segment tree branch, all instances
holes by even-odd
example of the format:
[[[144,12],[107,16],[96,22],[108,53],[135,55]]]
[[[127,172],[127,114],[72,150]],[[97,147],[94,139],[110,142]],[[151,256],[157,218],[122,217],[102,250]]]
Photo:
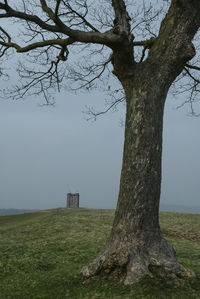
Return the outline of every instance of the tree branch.
[[[127,35],[131,34],[130,33],[130,21],[131,19],[127,12],[125,4],[123,0],[112,0],[112,5],[114,9],[115,14],[114,27],[114,32],[118,34]]]
[[[4,4],[0,2],[0,9],[4,10],[7,13],[3,14],[0,14],[0,18],[16,18],[32,22],[38,25],[42,28],[48,31],[53,32],[60,32],[59,27],[54,25],[50,25],[43,21],[39,17],[35,15],[31,15],[24,12],[17,11],[12,8],[6,4]]]
[[[86,20],[85,16],[83,16],[79,13],[77,12],[79,11],[74,10],[69,3],[66,3],[64,2],[65,7],[67,8],[74,14],[84,22],[84,24],[90,28],[95,32],[99,32],[100,31],[96,29],[91,23]]]
[[[196,83],[200,84],[200,80],[196,79],[189,71],[185,66],[184,69],[186,71],[190,78],[192,78]]]
[[[133,46],[144,46],[146,48],[150,49],[156,41],[156,38],[152,37],[150,39],[141,41],[135,41],[133,42]]]
[[[107,65],[111,62],[111,58],[107,59],[109,60],[103,62],[103,63],[96,64],[94,67],[94,65],[85,67],[86,68],[82,67],[82,69],[86,71],[81,78],[80,73],[73,73],[73,77],[77,76],[76,77],[76,79],[83,82],[78,88],[71,88],[72,91],[75,91],[79,89],[84,89],[84,88],[88,89],[91,88],[95,80],[100,79],[100,78],[106,69]]]
[[[28,45],[24,47],[22,47],[19,45],[15,43],[11,42],[11,38],[5,30],[1,27],[0,26],[0,30],[8,37],[8,42],[2,41],[0,41],[0,45],[1,45],[8,48],[14,48],[19,53],[27,52],[33,50],[37,48],[45,47],[51,45],[58,45],[64,48],[68,45],[70,45],[74,43],[74,40],[71,38],[61,39],[57,39],[45,40],[33,43]]]
[[[55,22],[56,16],[56,14],[54,14],[51,8],[47,6],[46,1],[44,0],[40,0],[41,6],[43,10],[50,18],[52,20]]]
[[[169,10],[161,24],[159,34],[155,41],[153,45],[150,49],[147,61],[154,64],[154,70],[158,73],[162,73],[168,81],[170,85],[174,80],[182,71],[185,65],[189,60],[193,58],[195,54],[195,50],[192,41],[194,36],[199,28],[200,24],[200,1],[198,0],[189,1],[185,0],[172,0]]]
[[[0,9],[5,10],[6,14],[0,15],[2,17],[13,18],[13,17],[32,22],[38,25],[42,28],[48,31],[53,32],[59,32],[69,36],[70,37],[79,42],[88,43],[93,43],[106,45],[111,48],[114,44],[118,44],[121,42],[121,38],[112,32],[111,30],[103,33],[97,32],[87,32],[79,30],[74,30],[64,24],[59,17],[55,15],[51,9],[47,6],[45,0],[40,0],[43,9],[55,23],[57,25],[50,25],[43,21],[38,16],[34,15],[30,15],[24,12],[17,11],[7,5],[0,2]]]
[[[109,111],[115,107],[119,104],[125,101],[125,96],[122,97],[114,101],[108,108],[103,111],[101,111],[99,112],[94,110],[93,108],[89,107],[86,106],[87,111],[85,112],[84,113],[90,116],[90,117],[86,119],[87,121],[92,120],[96,121],[97,117],[101,115],[105,114]]]
[[[200,71],[200,67],[194,65],[186,64],[185,66],[191,69],[197,70]]]
[[[55,16],[58,16],[58,12],[61,1],[62,0],[57,0],[55,11]]]

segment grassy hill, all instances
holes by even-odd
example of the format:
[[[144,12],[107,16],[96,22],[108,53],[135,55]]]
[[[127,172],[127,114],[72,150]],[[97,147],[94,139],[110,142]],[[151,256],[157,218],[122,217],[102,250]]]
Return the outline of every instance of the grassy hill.
[[[163,234],[175,247],[180,262],[196,271],[198,275],[197,279],[187,280],[170,280],[163,276],[158,279],[146,278],[139,284],[132,286],[123,286],[117,281],[112,282],[105,279],[96,278],[86,283],[82,282],[79,275],[81,268],[95,257],[102,248],[109,234],[114,214],[113,210],[94,210],[82,209],[76,210],[57,209],[20,215],[0,216],[0,299],[8,298],[19,299],[40,298],[81,298],[85,299],[100,298],[173,298],[200,298],[200,215],[196,215],[162,212],[160,216],[161,226]]]

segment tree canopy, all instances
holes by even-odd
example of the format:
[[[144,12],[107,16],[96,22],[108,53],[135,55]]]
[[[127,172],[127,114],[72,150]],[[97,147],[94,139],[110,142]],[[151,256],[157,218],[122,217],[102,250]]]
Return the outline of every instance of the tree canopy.
[[[52,1],[39,0],[31,1],[18,0],[14,1],[0,1],[0,17],[1,21],[0,32],[0,40],[1,74],[8,75],[7,68],[8,61],[17,53],[17,57],[13,66],[20,77],[20,81],[4,90],[4,96],[10,96],[16,99],[29,95],[43,95],[47,104],[53,103],[52,91],[59,90],[64,87],[71,91],[82,89],[102,88],[110,98],[106,111],[125,100],[123,89],[117,80],[113,85],[112,66],[113,49],[117,49],[127,43],[126,39],[130,39],[130,43],[132,55],[130,59],[138,64],[142,64],[149,57],[149,51],[161,38],[162,32],[160,25],[167,21],[167,10],[168,16],[178,2],[188,10],[186,1],[121,1],[101,0],[97,2],[88,0]],[[174,95],[181,93],[186,93],[186,100],[183,100],[182,105],[189,102],[192,114],[200,113],[194,104],[198,101],[200,77],[199,35],[198,33],[193,41],[196,49],[196,54],[190,63],[186,63],[183,69],[173,84],[171,91]],[[90,110],[91,114],[95,115],[95,110]],[[194,1],[194,6],[199,5]]]

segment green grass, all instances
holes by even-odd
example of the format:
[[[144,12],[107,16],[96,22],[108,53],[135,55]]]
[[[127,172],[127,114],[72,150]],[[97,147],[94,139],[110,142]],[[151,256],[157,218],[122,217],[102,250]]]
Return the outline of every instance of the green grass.
[[[22,299],[37,298],[81,298],[85,299],[100,298],[175,298],[183,299],[200,298],[200,278],[187,280],[174,280],[161,277],[156,279],[146,278],[140,283],[132,286],[125,286],[116,281],[109,281],[104,278],[95,278],[86,283],[82,282],[79,275],[81,268],[93,259],[103,247],[110,231],[115,211],[107,210],[89,210],[85,209],[73,210],[59,209],[28,214],[5,216],[0,216],[0,299],[9,298],[18,298]],[[166,238],[172,243],[176,250],[179,261],[186,266],[195,270],[200,277],[200,215],[195,215],[172,213],[160,213],[161,228]]]

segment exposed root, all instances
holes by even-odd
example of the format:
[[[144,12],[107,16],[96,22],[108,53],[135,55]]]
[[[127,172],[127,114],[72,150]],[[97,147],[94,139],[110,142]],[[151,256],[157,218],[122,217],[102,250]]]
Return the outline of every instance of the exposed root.
[[[126,285],[138,282],[141,278],[147,275],[152,276],[151,272],[149,271],[149,267],[148,258],[145,256],[134,256],[130,261],[127,266],[127,271],[124,283]]]
[[[155,244],[149,248],[141,247],[129,244],[125,248],[123,243],[123,247],[118,245],[117,249],[112,248],[108,247],[90,264],[84,267],[81,272],[84,278],[87,279],[95,276],[101,274],[106,275],[110,279],[121,278],[126,285],[132,284],[140,281],[143,277],[147,275],[152,277],[155,275],[159,275],[159,271],[173,277],[184,278],[190,278],[195,277],[195,273],[191,270],[184,267],[178,263],[176,257],[175,252],[172,246],[167,243],[163,238],[159,243]],[[158,269],[157,274],[155,269]]]
[[[125,268],[127,264],[129,259],[127,250],[119,249],[118,247],[118,250],[108,250],[110,249],[105,250],[91,263],[87,266],[83,267],[81,271],[81,273],[86,279],[97,275],[101,272],[103,272],[107,275],[116,270],[121,269],[123,269],[119,272],[123,272],[124,267]]]

